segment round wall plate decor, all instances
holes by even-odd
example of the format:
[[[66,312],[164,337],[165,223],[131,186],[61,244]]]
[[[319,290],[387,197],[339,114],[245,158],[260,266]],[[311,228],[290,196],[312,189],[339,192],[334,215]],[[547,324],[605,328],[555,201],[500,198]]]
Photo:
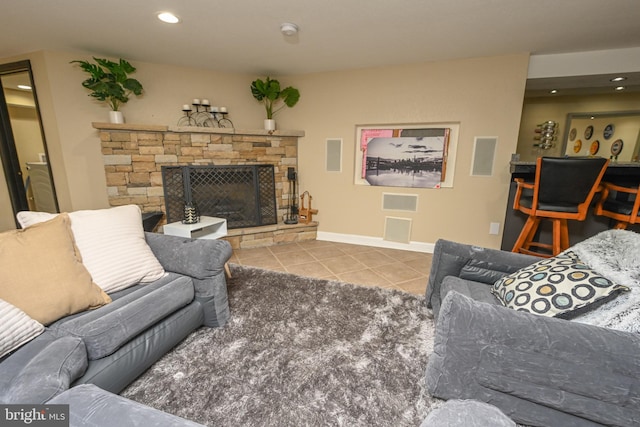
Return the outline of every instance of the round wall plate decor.
[[[592,155],[596,155],[599,150],[600,144],[598,140],[594,140],[596,141],[593,141],[590,147],[589,152]]]
[[[582,141],[579,139],[574,142],[573,149],[574,153],[579,153],[582,147]]]
[[[584,132],[584,138],[587,140],[591,138],[593,134],[594,128],[592,125],[588,125]]]
[[[607,140],[611,138],[614,134],[615,130],[615,125],[611,123],[612,124],[608,124],[604,129],[603,134],[605,140]]]
[[[614,141],[611,146],[611,154],[615,156],[619,155],[621,152],[623,148],[623,141],[620,139],[618,139]]]
[[[576,128],[572,128],[569,135],[570,141],[574,141],[577,135],[577,130]]]

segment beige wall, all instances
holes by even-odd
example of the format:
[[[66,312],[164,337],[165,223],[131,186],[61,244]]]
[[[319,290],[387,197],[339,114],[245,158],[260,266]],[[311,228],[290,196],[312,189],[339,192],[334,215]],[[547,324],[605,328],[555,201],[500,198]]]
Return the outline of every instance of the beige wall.
[[[489,222],[503,222],[507,201],[510,155],[515,151],[529,55],[516,55],[505,57],[483,58],[405,66],[297,76],[290,81],[300,89],[302,96],[298,106],[281,114],[277,122],[285,127],[300,126],[306,133],[299,146],[300,191],[309,190],[313,198],[313,207],[318,208],[319,231],[382,238],[384,231],[385,215],[413,219],[411,242],[434,243],[439,237],[494,247],[500,247],[501,236],[489,235]],[[354,184],[355,140],[355,125],[460,122],[454,187],[449,189],[425,189],[358,186]],[[475,136],[497,136],[498,144],[494,174],[490,177],[470,177],[473,145]],[[383,192],[419,194],[418,213],[381,210]],[[327,138],[343,138],[343,156],[342,173],[325,172],[325,142]]]
[[[319,208],[320,232],[382,238],[385,215],[412,218],[413,222],[411,241],[433,244],[439,237],[499,248],[501,237],[488,234],[489,222],[503,222],[510,176],[508,165],[511,153],[515,151],[528,63],[528,54],[512,56],[463,60],[373,69],[283,77],[280,83],[298,87],[302,95],[300,104],[275,116],[280,128],[305,130],[306,136],[299,141],[299,161],[300,191],[309,190],[313,197],[313,207]],[[62,210],[107,207],[106,187],[97,132],[90,123],[106,121],[108,109],[90,99],[80,83],[85,77],[83,72],[68,63],[74,59],[86,59],[91,56],[47,51],[25,56],[32,61],[54,176]],[[460,122],[454,187],[450,189],[414,189],[354,186],[355,125],[408,123]],[[144,84],[145,94],[141,99],[132,99],[122,110],[128,123],[151,124],[173,124],[179,119],[181,105],[195,98],[209,98],[213,104],[227,106],[236,128],[254,129],[262,127],[263,108],[250,96],[249,85],[256,76],[224,74],[210,71],[136,62],[137,71],[135,77]],[[475,136],[496,136],[499,141],[493,177],[470,177],[473,142]],[[419,212],[412,214],[381,211],[381,196],[383,192],[419,194]],[[324,171],[325,138],[343,138],[343,173],[328,173]]]
[[[550,156],[562,156],[562,138],[565,132],[567,113],[585,113],[623,111],[631,110],[636,111],[640,110],[640,93],[615,93],[610,95],[590,95],[586,97],[573,96],[557,97],[546,97],[526,99],[523,107],[520,132],[519,131],[517,151],[520,155],[520,161],[534,161],[539,155]],[[556,121],[559,125],[556,146],[548,150],[541,151],[533,147],[536,125],[548,120]],[[607,157],[610,155],[607,148],[597,154]]]

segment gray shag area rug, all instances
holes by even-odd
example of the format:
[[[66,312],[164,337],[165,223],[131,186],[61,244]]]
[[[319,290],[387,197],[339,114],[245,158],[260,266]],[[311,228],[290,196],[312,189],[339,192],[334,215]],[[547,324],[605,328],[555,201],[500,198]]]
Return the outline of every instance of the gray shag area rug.
[[[199,328],[121,393],[125,397],[196,422],[211,426],[419,426],[428,413],[444,402],[430,397],[424,387],[424,373],[429,355],[432,351],[434,328],[422,303],[423,297],[402,292],[309,278],[248,267],[232,265],[232,277],[228,284],[232,319],[223,329]]]

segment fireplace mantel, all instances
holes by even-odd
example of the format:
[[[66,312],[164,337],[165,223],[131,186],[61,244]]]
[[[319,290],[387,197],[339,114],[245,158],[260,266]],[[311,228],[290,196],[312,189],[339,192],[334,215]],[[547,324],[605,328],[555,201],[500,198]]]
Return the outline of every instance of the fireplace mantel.
[[[159,125],[135,124],[118,124],[94,122],[91,124],[95,129],[109,131],[151,132],[195,133],[210,134],[233,135],[246,135],[280,137],[288,136],[295,137],[303,137],[306,132],[299,130],[281,130],[269,131],[260,129],[258,130],[246,130],[230,128],[194,127],[186,127]]]

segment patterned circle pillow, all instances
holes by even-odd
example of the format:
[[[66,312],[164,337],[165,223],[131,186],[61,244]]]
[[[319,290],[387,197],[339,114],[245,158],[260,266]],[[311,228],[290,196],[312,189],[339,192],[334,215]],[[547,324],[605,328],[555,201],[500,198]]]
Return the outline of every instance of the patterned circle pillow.
[[[528,312],[545,316],[569,319],[594,308],[614,298],[622,292],[630,291],[628,287],[615,284],[608,279],[600,275],[580,261],[575,253],[568,251],[555,257],[542,260],[500,279],[494,283],[491,291],[504,306],[520,311]]]

